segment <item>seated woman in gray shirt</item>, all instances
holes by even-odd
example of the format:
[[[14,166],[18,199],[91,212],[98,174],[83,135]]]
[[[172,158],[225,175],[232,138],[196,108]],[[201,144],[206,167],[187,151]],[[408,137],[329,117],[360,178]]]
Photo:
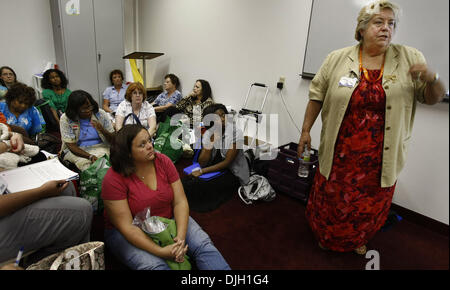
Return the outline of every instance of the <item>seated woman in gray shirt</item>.
[[[76,197],[76,191],[73,184],[64,180],[53,180],[45,183],[39,187],[14,193],[0,194],[0,265],[12,263],[20,248],[24,248],[24,255],[30,254],[27,260],[27,264],[33,263],[44,257],[82,243],[89,242],[91,225],[93,214],[92,207],[88,201],[82,198]],[[28,177],[24,175],[24,181]]]
[[[199,155],[198,162],[201,167],[199,170],[194,171],[187,177],[182,180],[186,195],[191,209],[198,212],[205,212],[214,210],[231,198],[241,185],[246,185],[249,181],[249,167],[242,148],[243,142],[243,137],[242,132],[236,128],[231,119],[225,116],[229,113],[223,104],[212,104],[205,109],[203,113],[204,117],[203,122],[207,125],[214,121],[214,126],[209,126],[203,137],[203,147]],[[203,174],[217,171],[226,171],[223,175],[207,181],[197,178]]]

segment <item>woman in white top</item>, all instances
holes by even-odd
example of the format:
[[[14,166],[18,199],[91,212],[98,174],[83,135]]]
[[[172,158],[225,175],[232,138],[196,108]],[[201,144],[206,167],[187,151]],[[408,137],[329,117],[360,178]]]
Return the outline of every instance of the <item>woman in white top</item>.
[[[145,92],[144,86],[140,83],[131,83],[128,87],[125,96],[125,100],[121,103],[119,105],[116,111],[115,122],[115,127],[117,132],[122,128],[124,124],[133,124],[140,123],[143,127],[147,129],[150,135],[153,136],[156,132],[156,116],[154,108],[151,104],[144,100]]]

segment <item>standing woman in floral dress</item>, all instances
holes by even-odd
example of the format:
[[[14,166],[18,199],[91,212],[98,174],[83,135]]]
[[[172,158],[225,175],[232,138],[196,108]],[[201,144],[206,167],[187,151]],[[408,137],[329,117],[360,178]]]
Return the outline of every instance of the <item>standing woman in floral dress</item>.
[[[306,216],[313,232],[321,248],[340,252],[353,251],[359,254],[365,254],[367,249],[366,244],[385,223],[392,200],[398,176],[405,163],[408,141],[411,135],[417,101],[430,105],[435,104],[443,98],[445,91],[444,85],[439,79],[439,75],[428,68],[423,54],[415,48],[390,43],[397,26],[399,8],[391,2],[381,0],[363,7],[359,15],[355,35],[358,45],[334,51],[329,54],[311,83],[308,103],[298,147],[298,156],[301,156],[305,143],[310,149],[311,143],[310,131],[320,111],[322,118],[322,129],[319,150],[319,169],[315,177],[307,207]]]

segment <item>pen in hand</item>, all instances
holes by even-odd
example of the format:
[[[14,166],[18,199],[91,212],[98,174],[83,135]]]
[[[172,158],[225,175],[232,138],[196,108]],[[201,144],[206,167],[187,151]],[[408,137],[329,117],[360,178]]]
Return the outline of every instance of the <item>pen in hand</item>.
[[[60,183],[56,186],[60,187],[64,186],[67,182],[69,182],[71,181],[67,179],[68,180],[66,180],[62,183]]]
[[[24,251],[24,247],[22,246],[19,251],[17,257],[16,256],[15,266],[18,267]]]

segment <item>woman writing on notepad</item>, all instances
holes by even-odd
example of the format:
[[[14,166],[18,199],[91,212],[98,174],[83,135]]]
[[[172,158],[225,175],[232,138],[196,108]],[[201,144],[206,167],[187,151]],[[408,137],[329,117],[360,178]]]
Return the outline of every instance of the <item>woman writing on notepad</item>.
[[[27,190],[5,194],[0,193],[0,265],[14,260],[20,247],[24,247],[24,255],[32,253],[27,259],[28,263],[33,263],[44,257],[78,244],[90,241],[90,232],[92,217],[92,207],[87,200],[76,197],[76,192],[72,183],[61,180],[47,182],[39,187]],[[26,181],[27,176],[22,176]]]

